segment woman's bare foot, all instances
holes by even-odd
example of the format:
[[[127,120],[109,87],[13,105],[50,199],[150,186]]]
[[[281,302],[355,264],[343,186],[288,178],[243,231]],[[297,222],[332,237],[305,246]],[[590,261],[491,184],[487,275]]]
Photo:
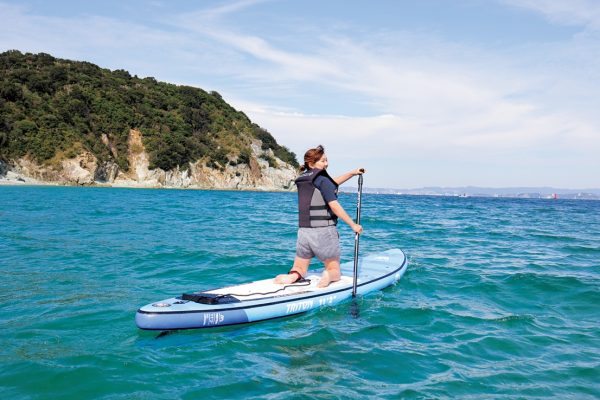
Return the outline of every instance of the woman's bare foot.
[[[290,284],[294,282],[299,278],[296,274],[280,274],[274,278],[274,283],[279,284]]]
[[[326,270],[325,270],[322,275],[320,280],[317,286],[319,288],[323,288],[327,287],[331,283],[340,280],[341,277],[339,272],[335,273],[330,273],[330,271]]]

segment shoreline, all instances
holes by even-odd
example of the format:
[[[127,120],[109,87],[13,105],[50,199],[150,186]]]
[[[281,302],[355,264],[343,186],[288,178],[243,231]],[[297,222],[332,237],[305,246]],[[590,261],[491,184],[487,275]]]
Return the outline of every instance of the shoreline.
[[[296,191],[272,189],[248,188],[236,189],[212,187],[214,188],[190,187],[160,186],[128,185],[117,185],[97,183],[95,184],[74,184],[58,182],[54,182],[40,181],[29,178],[26,180],[0,178],[0,187],[60,187],[83,188],[103,188],[126,189],[138,189],[161,190],[192,190],[215,191],[242,192],[251,192],[294,193]]]
[[[65,183],[40,181],[30,178],[24,180],[0,178],[0,187],[60,187],[83,188],[145,189],[156,190],[186,190],[209,191],[244,192],[285,193],[294,193],[297,191],[271,189],[249,188],[238,189],[224,188],[179,187],[167,186],[120,185],[102,184],[86,184],[82,185]],[[422,197],[440,197],[457,198],[508,199],[531,200],[558,201],[563,200],[574,201],[600,201],[600,198],[590,198],[560,197],[555,199],[546,197],[533,197],[511,196],[502,195],[498,196],[488,195],[468,195],[468,196],[448,194],[404,193],[390,193],[370,192],[367,190],[362,195],[386,195],[399,196]],[[356,191],[342,191],[339,193],[351,195],[356,194]]]
[[[42,181],[8,170],[0,179],[0,186],[11,186],[15,187],[24,186],[75,187],[114,188],[139,189],[195,190],[220,191],[245,192],[270,192],[274,193],[285,192],[297,192],[295,190],[262,187],[264,188],[227,188],[190,186],[186,187],[176,186],[158,186],[148,185],[130,180],[121,182],[117,184],[95,182],[82,184],[63,182]],[[553,198],[542,192],[535,192],[503,194],[497,193],[492,194],[482,193],[440,193],[430,192],[418,193],[419,189],[411,189],[407,190],[372,188],[366,187],[362,194],[375,195],[414,196],[437,197],[468,198],[528,199],[533,200],[577,200],[600,201],[600,196],[595,193],[580,191],[578,196],[573,193],[562,193],[557,189],[557,198]],[[340,190],[340,194],[355,194],[357,189],[351,186]],[[529,188],[533,191],[537,188]]]
[[[9,170],[5,170],[3,175],[0,175],[0,186],[26,186],[77,187],[117,188],[138,189],[161,189],[184,190],[208,190],[231,191],[273,192],[295,192],[295,188],[292,190],[275,187],[264,186],[262,187],[244,187],[240,188],[218,187],[203,187],[195,185],[185,186],[167,186],[153,183],[139,182],[132,179],[120,180],[115,183],[92,181],[88,183],[79,183],[67,181],[42,181],[14,171]]]

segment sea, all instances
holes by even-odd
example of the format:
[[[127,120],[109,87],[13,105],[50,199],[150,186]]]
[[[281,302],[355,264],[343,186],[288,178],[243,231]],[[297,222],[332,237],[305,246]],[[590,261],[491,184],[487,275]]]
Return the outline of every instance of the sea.
[[[349,302],[291,317],[238,326],[180,331],[164,335],[137,329],[134,320],[138,307],[186,292],[264,279],[290,270],[294,255],[297,220],[295,193],[32,186],[0,186],[0,392],[3,399],[447,399],[600,399],[600,201],[414,196],[363,194],[360,254],[371,254],[393,248],[402,249],[408,256],[408,271],[397,284],[357,299],[358,314]],[[340,223],[343,262],[353,260],[354,236],[348,227]],[[356,212],[357,194],[342,194],[339,200],[351,216]]]

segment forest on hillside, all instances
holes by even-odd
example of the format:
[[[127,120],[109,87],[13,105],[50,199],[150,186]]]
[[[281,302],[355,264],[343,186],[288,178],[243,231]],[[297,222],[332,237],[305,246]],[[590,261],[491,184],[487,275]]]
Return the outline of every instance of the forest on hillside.
[[[63,60],[44,53],[34,54],[12,50],[0,54],[0,160],[6,162],[28,155],[40,163],[53,163],[88,150],[101,161],[114,161],[123,170],[128,171],[127,151],[129,130],[136,129],[142,132],[143,143],[150,156],[150,168],[172,169],[177,166],[186,170],[190,162],[203,160],[208,167],[223,169],[225,165],[247,164],[251,156],[250,144],[253,139],[260,139],[263,150],[271,149],[276,157],[291,165],[298,166],[295,154],[277,143],[270,133],[251,121],[246,115],[227,104],[217,92],[207,92],[199,88],[159,82],[152,77],[140,78],[124,70],[111,71],[88,62]],[[267,154],[263,156],[271,166],[276,166],[276,161]]]

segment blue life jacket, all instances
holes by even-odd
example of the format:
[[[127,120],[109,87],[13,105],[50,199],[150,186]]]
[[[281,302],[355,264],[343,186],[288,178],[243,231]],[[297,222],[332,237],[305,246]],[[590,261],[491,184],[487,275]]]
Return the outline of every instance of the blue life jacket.
[[[335,190],[336,196],[339,185],[333,180],[325,170],[315,168],[306,171],[299,176],[295,181],[298,189],[299,226],[313,228],[320,227],[324,227],[337,224],[337,218],[326,202],[319,189],[315,188],[314,181],[318,176],[322,176],[330,180],[335,186]]]

